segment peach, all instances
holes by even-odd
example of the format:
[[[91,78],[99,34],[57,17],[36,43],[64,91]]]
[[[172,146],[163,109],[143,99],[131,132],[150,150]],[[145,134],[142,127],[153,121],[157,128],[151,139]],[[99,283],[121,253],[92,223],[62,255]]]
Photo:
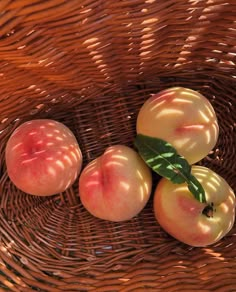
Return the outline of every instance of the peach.
[[[232,189],[225,180],[211,169],[201,166],[193,165],[191,173],[198,179],[205,191],[206,199],[207,203],[200,203],[189,191],[186,183],[177,185],[173,183],[165,178],[162,178],[155,189],[154,198],[154,211],[156,219],[165,231],[178,240],[191,246],[199,247],[200,246],[206,246],[215,243],[225,236],[233,227],[235,218],[235,196]]]
[[[193,90],[180,87],[174,87],[162,91],[150,97],[143,105],[138,113],[136,127],[138,134],[159,138],[168,142],[177,150],[178,154],[182,155],[191,165],[199,161],[207,155],[214,147],[217,141],[219,129],[216,114],[210,102],[201,94]]]
[[[121,145],[113,145],[115,146],[108,147],[103,154],[88,164],[81,173],[79,180],[79,193],[82,204],[93,216],[106,220],[115,222],[129,220],[138,214],[145,206],[151,194],[152,182],[152,176],[150,170],[142,159],[135,150],[127,146]]]
[[[10,137],[7,143],[5,152],[7,171],[10,178],[17,188],[28,194],[40,196],[50,196],[64,191],[72,185],[80,172],[82,165],[82,156],[80,148],[74,135],[68,127],[61,123],[53,120],[45,119],[36,119],[21,124],[13,133]]]

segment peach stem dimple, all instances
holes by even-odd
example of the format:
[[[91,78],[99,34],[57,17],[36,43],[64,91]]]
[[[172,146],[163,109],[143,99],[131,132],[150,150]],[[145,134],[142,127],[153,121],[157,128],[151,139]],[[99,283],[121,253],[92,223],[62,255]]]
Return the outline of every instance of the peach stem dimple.
[[[202,212],[205,216],[209,218],[213,218],[213,213],[214,209],[213,208],[214,204],[212,202],[211,204],[206,206],[203,210]]]

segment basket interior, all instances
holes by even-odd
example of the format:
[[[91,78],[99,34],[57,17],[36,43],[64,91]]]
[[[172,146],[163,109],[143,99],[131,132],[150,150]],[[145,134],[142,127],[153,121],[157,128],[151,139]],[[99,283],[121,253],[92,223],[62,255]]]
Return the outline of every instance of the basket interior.
[[[109,145],[122,144],[133,147],[137,114],[141,106],[150,95],[168,87],[181,86],[199,91],[209,99],[215,109],[220,127],[220,135],[216,146],[199,164],[209,167],[225,178],[236,192],[236,133],[235,129],[236,81],[236,1],[157,1],[153,0],[121,1],[32,1],[23,3],[17,0],[3,2],[0,14],[0,156],[0,230],[0,288],[4,291],[202,291],[236,291],[236,252],[235,243],[236,227],[221,241],[209,247],[193,248],[177,241],[163,231],[154,217],[151,198],[142,212],[131,220],[119,224],[98,219],[89,214],[80,203],[78,191],[78,181],[65,192],[51,197],[37,197],[28,195],[18,190],[11,182],[7,175],[5,161],[5,146],[13,130],[25,121],[38,118],[50,118],[62,122],[72,130],[79,142],[83,155],[83,167],[90,161],[98,157]],[[158,181],[158,176],[153,174],[154,181]]]

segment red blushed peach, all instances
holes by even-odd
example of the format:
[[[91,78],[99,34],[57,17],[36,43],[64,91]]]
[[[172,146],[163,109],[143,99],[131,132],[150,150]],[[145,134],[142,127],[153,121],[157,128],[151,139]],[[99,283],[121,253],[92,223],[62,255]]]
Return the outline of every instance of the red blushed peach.
[[[186,159],[191,165],[199,161],[207,155],[213,148],[217,142],[219,129],[216,114],[211,104],[204,96],[197,92],[190,89],[179,87],[174,87],[162,91],[148,99],[141,108],[138,114],[136,127],[137,129],[137,133],[165,140],[174,146],[178,153]]]
[[[178,185],[174,184],[165,178],[161,179],[156,188],[154,195],[154,211],[156,219],[165,231],[180,241],[192,246],[206,246],[215,243],[225,236],[233,227],[235,218],[235,196],[232,189],[223,178],[208,168],[196,165],[192,167],[192,173],[199,181],[202,185],[205,191],[206,199],[207,203],[200,203],[190,192],[186,184],[182,184]]]
[[[56,194],[64,191],[72,185],[80,172],[82,164],[82,155],[79,146],[75,137],[68,127],[57,121],[46,119],[39,119],[26,122],[19,126],[13,133],[9,139],[6,146],[6,163],[8,175],[17,188],[28,194],[40,196],[47,196]]]
[[[135,150],[129,147],[120,145],[108,147],[102,155],[88,164],[81,173],[79,181],[79,193],[82,204],[92,215],[101,219],[112,221],[122,221],[131,219],[139,213],[145,206],[150,196],[152,183],[152,178],[150,170]]]

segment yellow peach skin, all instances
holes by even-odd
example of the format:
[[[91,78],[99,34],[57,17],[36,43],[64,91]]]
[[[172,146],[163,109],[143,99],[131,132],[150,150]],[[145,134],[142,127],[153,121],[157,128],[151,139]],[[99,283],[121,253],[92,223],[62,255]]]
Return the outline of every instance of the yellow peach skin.
[[[50,196],[64,191],[72,185],[80,172],[82,164],[82,155],[79,146],[75,137],[68,127],[56,121],[48,119],[39,119],[22,123],[13,133],[7,142],[5,155],[8,174],[11,180],[19,189],[28,194],[40,196]]]
[[[149,98],[142,106],[138,114],[136,126],[137,133],[162,139],[172,144],[180,155],[184,157],[191,165],[199,161],[207,155],[214,147],[217,141],[219,131],[217,119],[214,109],[208,100],[201,94],[193,90],[180,87],[174,87],[162,91]]]
[[[232,189],[223,178],[208,168],[196,165],[192,167],[192,174],[197,178],[204,188],[206,196],[207,204],[200,203],[197,199],[195,199],[188,189],[186,183],[178,185],[174,184],[165,178],[161,179],[156,188],[154,195],[154,211],[156,219],[165,231],[180,241],[192,246],[206,246],[214,243],[218,241],[228,233],[232,229],[235,218],[235,196]],[[212,209],[207,207],[208,206],[212,207]]]
[[[128,220],[137,215],[145,206],[151,194],[152,180],[151,172],[145,163],[138,154],[138,153],[131,148],[123,145],[113,145],[115,146],[108,147],[102,155],[91,162],[85,167],[81,173],[79,180],[79,193],[82,204],[92,215],[101,219],[118,222]]]

